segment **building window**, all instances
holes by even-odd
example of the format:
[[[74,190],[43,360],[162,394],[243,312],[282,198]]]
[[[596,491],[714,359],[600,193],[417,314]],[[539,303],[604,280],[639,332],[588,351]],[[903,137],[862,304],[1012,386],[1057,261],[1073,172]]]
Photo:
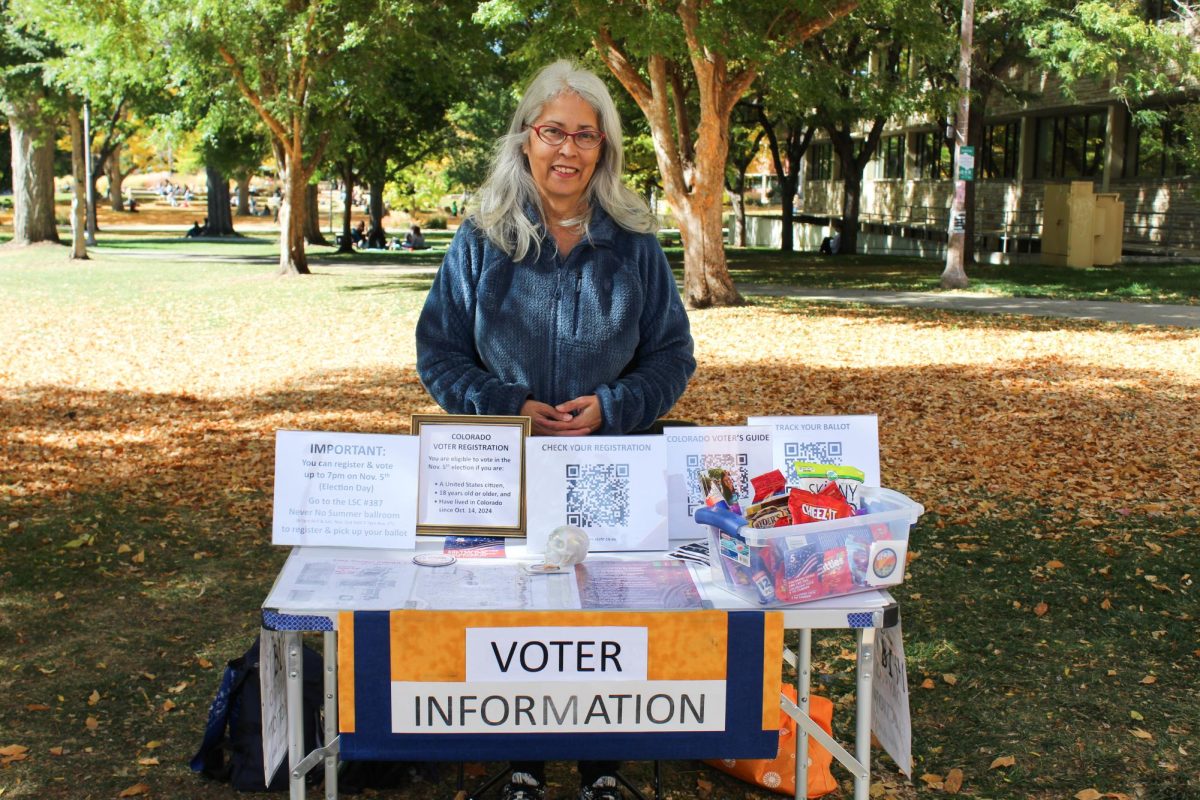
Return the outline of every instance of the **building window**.
[[[894,135],[882,139],[880,143],[879,177],[883,179],[904,179],[905,143],[905,135]]]
[[[833,176],[833,151],[831,142],[822,142],[811,145],[809,159],[808,180],[830,180]]]
[[[1101,111],[1092,113],[1039,118],[1036,123],[1036,157],[1034,167],[1034,177],[1041,179],[1076,178],[1093,178],[1103,175],[1103,168],[1107,113]]]
[[[915,133],[915,164],[917,171],[917,177],[921,179],[938,180],[950,178],[952,174],[952,153],[948,144],[943,136],[938,131]]]
[[[1018,171],[1020,134],[1020,124],[1017,120],[988,126],[984,133],[982,160],[980,167],[980,178],[985,179],[1016,179]]]
[[[1186,136],[1181,121],[1181,108],[1173,108],[1158,124],[1141,126],[1132,124],[1129,133],[1129,153],[1126,160],[1125,177],[1166,178],[1183,176],[1188,172],[1181,154],[1186,144]]]

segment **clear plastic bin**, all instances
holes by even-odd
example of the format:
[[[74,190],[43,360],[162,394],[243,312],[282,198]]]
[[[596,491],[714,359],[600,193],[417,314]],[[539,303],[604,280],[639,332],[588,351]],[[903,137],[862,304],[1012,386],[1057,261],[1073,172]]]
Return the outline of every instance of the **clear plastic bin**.
[[[785,606],[901,584],[905,570],[909,532],[924,510],[922,505],[895,491],[865,486],[862,490],[862,506],[868,513],[849,518],[766,529],[754,529],[733,513],[705,508],[695,511],[695,521],[708,526],[710,563],[713,582],[750,602],[769,607]]]

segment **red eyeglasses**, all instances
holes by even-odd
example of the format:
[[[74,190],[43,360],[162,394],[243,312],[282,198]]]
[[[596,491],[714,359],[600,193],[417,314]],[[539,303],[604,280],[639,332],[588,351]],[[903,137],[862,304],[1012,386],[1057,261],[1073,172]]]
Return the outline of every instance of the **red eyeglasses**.
[[[555,125],[528,125],[541,141],[550,146],[558,146],[564,143],[568,137],[572,138],[577,146],[582,149],[589,150],[598,147],[605,139],[605,133],[594,129],[584,129],[573,132],[568,132]]]

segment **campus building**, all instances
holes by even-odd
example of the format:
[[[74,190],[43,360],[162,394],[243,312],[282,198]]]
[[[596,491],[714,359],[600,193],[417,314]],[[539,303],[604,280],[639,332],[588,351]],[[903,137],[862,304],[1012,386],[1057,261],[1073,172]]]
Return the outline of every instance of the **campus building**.
[[[1167,114],[1164,123],[1150,128],[1135,126],[1128,107],[1113,98],[1108,79],[1079,83],[1069,97],[1051,76],[1014,70],[1009,76],[1023,100],[994,93],[987,105],[982,146],[976,156],[976,245],[978,252],[1035,252],[1039,249],[1046,184],[1092,180],[1096,192],[1116,193],[1125,204],[1124,239],[1126,254],[1200,256],[1200,175],[1191,174],[1179,154],[1180,116],[1185,104],[1198,102],[1195,94],[1180,93],[1154,101]],[[859,251],[915,252],[938,256],[944,245],[953,190],[952,149],[943,122],[916,119],[887,127],[876,154],[864,173]],[[830,143],[818,132],[805,157],[795,210],[801,219],[796,239],[800,248],[810,248],[829,232],[824,222],[841,216],[842,190],[840,166]],[[763,245],[779,239],[777,222],[772,231],[760,223],[750,240]]]

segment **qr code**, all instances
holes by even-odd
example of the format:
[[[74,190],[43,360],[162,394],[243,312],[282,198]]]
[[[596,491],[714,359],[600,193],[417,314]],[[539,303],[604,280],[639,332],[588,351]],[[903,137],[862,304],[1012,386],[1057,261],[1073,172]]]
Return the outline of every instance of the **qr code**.
[[[809,463],[839,465],[843,465],[843,444],[839,440],[829,442],[785,442],[784,447],[785,477],[789,483],[799,483],[800,479],[796,472],[795,467],[796,463]]]
[[[736,492],[739,498],[748,498],[752,497],[747,453],[722,453],[720,454],[688,454],[686,465],[687,473],[685,479],[688,489],[687,505],[689,517],[698,508],[705,507],[705,494],[699,478],[701,472],[714,468],[724,469],[732,481]]]
[[[566,499],[567,523],[581,528],[618,527],[628,525],[630,506],[630,473],[628,464],[567,464],[566,469],[567,486]]]

